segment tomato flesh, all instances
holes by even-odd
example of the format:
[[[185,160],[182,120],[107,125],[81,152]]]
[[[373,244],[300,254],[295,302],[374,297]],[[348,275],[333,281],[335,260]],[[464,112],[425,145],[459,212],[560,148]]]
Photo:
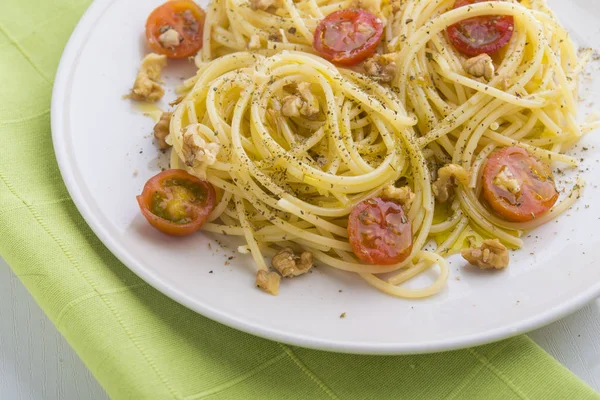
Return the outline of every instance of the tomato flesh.
[[[514,146],[499,150],[491,154],[484,169],[483,182],[483,196],[494,211],[507,220],[515,222],[527,222],[549,211],[556,202],[558,197],[553,175],[549,167],[534,157],[525,149]],[[505,185],[507,176],[518,185]]]
[[[448,27],[447,32],[449,38],[457,50],[465,55],[473,57],[484,53],[491,54],[495,53],[507,44],[510,40],[514,31],[514,20],[512,16],[481,16],[463,20]],[[457,0],[454,5],[454,9],[476,3],[485,1],[487,0]]]
[[[405,260],[410,254],[412,250],[412,227],[401,206],[394,201],[380,198],[373,198],[363,201],[354,207],[349,217],[348,230],[350,243],[356,256],[363,261],[371,264],[388,265],[399,263]]]
[[[195,177],[183,170],[172,169],[164,171],[153,177],[145,184],[142,194],[136,197],[142,213],[153,227],[164,233],[175,236],[182,236],[190,234],[200,229],[214,208],[216,195],[212,185]]]
[[[342,65],[354,65],[373,55],[382,37],[383,31],[383,22],[374,15],[366,11],[358,9],[346,9],[334,12],[330,14],[318,24],[314,34],[313,47],[321,56],[330,61]]]
[[[195,3],[190,0],[176,0],[169,1],[155,9],[149,16],[146,22],[146,41],[148,45],[154,52],[165,55],[170,58],[184,58],[194,55],[202,46],[202,33],[205,15],[204,11]],[[171,28],[178,32],[180,43],[166,48],[160,40],[160,36]]]

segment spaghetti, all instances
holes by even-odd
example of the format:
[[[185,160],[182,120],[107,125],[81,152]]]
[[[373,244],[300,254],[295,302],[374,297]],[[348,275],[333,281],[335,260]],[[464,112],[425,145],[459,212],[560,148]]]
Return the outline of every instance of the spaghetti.
[[[497,149],[517,145],[547,165],[553,162],[576,166],[578,161],[562,152],[599,125],[595,121],[581,125],[576,122],[578,76],[591,54],[578,57],[573,43],[543,0],[481,2],[454,9],[455,0],[408,0],[392,3],[307,0],[296,2],[285,0],[275,7],[263,10],[242,0],[215,0],[207,9],[203,46],[197,57],[198,73],[183,85],[185,96],[172,114],[168,143],[172,144],[171,168],[183,169],[217,188],[217,202],[203,227],[205,231],[243,237],[247,244],[239,249],[251,253],[259,271],[269,270],[264,257],[288,248],[308,252],[321,264],[358,274],[371,285],[388,294],[406,298],[428,297],[443,288],[450,272],[444,257],[471,245],[480,245],[485,238],[497,238],[512,248],[522,247],[521,234],[553,219],[574,204],[582,189],[581,180],[548,212],[525,222],[503,219],[482,200],[484,167]],[[398,72],[388,85],[366,76],[363,64],[342,69],[313,54],[313,35],[320,20],[331,12],[353,6],[366,8],[384,21],[384,34],[377,54],[393,59]],[[356,205],[397,185],[405,188],[411,199],[402,204],[412,228],[412,250],[404,261],[387,266],[363,263],[349,243],[348,216]],[[494,73],[475,75],[466,69],[468,58],[456,50],[446,34],[447,28],[467,19],[494,15],[514,18],[514,34],[494,63]],[[451,165],[469,174],[456,187],[449,203],[436,202],[435,183],[441,180],[443,166]],[[400,286],[435,265],[439,270],[437,279],[428,287],[417,289]],[[435,251],[425,250],[430,243],[437,243]]]
[[[259,52],[268,56],[284,50],[293,50],[314,53],[312,45],[314,32],[319,21],[325,16],[337,10],[349,8],[353,4],[351,0],[337,1],[314,0],[297,3],[292,0],[283,0],[279,3],[272,3],[279,5],[274,13],[259,9],[252,9],[257,0],[250,2],[246,0],[216,0],[211,3],[207,10],[207,16],[204,28],[203,46],[197,57],[202,61],[210,61],[220,56],[234,52],[244,51],[252,47]]]

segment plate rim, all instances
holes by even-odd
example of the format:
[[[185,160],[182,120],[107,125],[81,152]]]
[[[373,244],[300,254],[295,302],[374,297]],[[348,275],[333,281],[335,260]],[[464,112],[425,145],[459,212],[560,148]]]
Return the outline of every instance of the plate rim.
[[[421,342],[382,343],[359,341],[339,341],[324,339],[272,328],[266,328],[255,323],[233,316],[193,299],[146,269],[140,262],[112,237],[86,201],[76,179],[68,153],[67,139],[68,135],[65,124],[68,113],[65,105],[69,95],[69,87],[71,72],[76,66],[83,46],[92,32],[96,23],[116,0],[95,0],[87,9],[73,31],[62,54],[56,74],[51,98],[51,128],[54,151],[63,181],[79,213],[101,242],[128,268],[144,281],[161,293],[191,310],[229,327],[263,338],[292,345],[319,350],[356,354],[385,355],[418,354],[455,350],[481,345],[509,338],[542,327],[566,316],[582,308],[600,295],[600,281],[579,293],[568,301],[553,307],[545,312],[521,319],[510,325],[450,339],[444,339]]]

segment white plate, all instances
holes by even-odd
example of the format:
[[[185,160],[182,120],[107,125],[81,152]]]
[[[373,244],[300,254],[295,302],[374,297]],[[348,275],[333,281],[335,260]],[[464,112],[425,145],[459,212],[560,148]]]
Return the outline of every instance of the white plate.
[[[584,140],[589,147],[583,167],[589,185],[583,197],[569,214],[531,233],[523,250],[514,254],[510,268],[500,273],[482,273],[468,268],[458,259],[453,259],[448,287],[439,294],[426,300],[410,301],[387,296],[372,288],[355,275],[323,268],[303,277],[283,281],[279,297],[268,296],[254,287],[254,268],[250,257],[233,254],[235,247],[221,248],[212,237],[202,233],[183,239],[171,239],[151,229],[140,214],[135,200],[146,180],[167,165],[151,141],[153,122],[121,97],[131,85],[144,53],[143,27],[146,15],[163,0],[95,0],[75,30],[63,55],[55,83],[52,105],[52,130],[56,154],[64,180],[80,212],[97,235],[117,257],[143,279],[168,296],[203,315],[227,325],[263,337],[300,346],[343,352],[385,354],[434,352],[476,345],[509,337],[549,323],[581,307],[600,294],[600,232],[597,228],[600,215],[600,192],[592,178],[600,175],[600,141],[597,135]],[[600,4],[594,0],[555,1],[550,2],[578,42],[599,48]],[[180,77],[194,73],[191,63],[184,61],[170,67],[166,73],[171,89]],[[590,99],[600,99],[600,87],[585,79],[589,100],[581,104],[582,111],[590,111]],[[171,100],[176,96],[170,91],[166,100]]]

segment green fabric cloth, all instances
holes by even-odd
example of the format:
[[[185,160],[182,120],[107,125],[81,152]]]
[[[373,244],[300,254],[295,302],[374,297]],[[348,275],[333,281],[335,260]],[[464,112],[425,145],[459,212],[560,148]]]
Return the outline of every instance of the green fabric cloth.
[[[344,355],[297,348],[264,340],[220,325],[177,304],[144,283],[111,255],[90,230],[78,213],[64,186],[56,164],[51,141],[49,111],[54,74],[63,48],[74,26],[88,5],[90,0],[10,0],[3,2],[0,16],[0,253],[109,394],[114,399],[534,399],[600,399],[598,395],[524,336],[477,348],[442,354],[392,357]]]

